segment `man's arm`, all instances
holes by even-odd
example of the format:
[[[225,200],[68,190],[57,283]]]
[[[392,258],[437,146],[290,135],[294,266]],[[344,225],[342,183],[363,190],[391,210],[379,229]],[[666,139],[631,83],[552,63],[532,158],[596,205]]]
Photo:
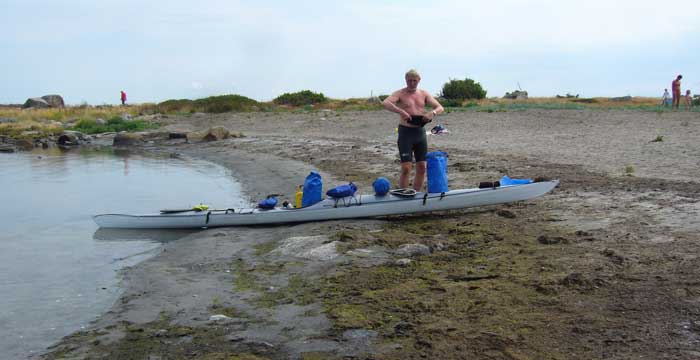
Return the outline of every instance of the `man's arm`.
[[[410,114],[409,114],[404,110],[395,105],[399,102],[398,90],[385,99],[382,103],[383,107],[387,110],[394,112],[400,115],[402,119],[406,120],[411,118]]]
[[[427,92],[426,93],[426,104],[432,107],[433,109],[432,111],[427,113],[425,116],[428,120],[432,120],[435,116],[443,112],[444,112],[444,108],[442,106],[432,95]]]

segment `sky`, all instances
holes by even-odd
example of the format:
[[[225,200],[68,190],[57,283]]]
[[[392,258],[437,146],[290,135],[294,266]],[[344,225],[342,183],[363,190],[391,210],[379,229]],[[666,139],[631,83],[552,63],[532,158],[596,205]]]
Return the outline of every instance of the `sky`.
[[[523,89],[536,98],[578,93],[581,97],[614,96],[660,96],[677,74],[683,74],[682,88],[700,94],[700,8],[696,1],[677,0],[672,7],[663,2],[643,0],[527,0],[456,1],[442,0],[308,1],[166,0],[0,0],[0,104],[23,103],[27,98],[60,93],[67,104],[118,104],[120,90],[126,91],[129,103],[159,102],[169,99],[196,99],[214,95],[237,94],[267,102],[284,93],[309,90],[340,99],[386,94],[405,86],[404,73],[413,67],[423,75],[420,87],[437,95],[448,80],[470,78],[480,83],[490,97],[501,97],[508,91]]]

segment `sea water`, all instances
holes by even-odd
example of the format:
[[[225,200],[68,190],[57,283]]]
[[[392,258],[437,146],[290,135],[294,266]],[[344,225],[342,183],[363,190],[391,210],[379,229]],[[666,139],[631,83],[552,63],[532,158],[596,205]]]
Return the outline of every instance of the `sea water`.
[[[40,353],[64,336],[88,326],[90,322],[108,309],[120,294],[119,270],[155,255],[163,242],[176,240],[194,232],[178,230],[138,231],[98,229],[91,217],[101,213],[152,213],[164,208],[186,208],[202,203],[218,208],[240,207],[249,205],[241,198],[240,186],[228,170],[210,163],[178,157],[158,157],[115,152],[111,149],[101,150],[70,150],[51,149],[0,155],[0,353],[3,359],[22,359]]]

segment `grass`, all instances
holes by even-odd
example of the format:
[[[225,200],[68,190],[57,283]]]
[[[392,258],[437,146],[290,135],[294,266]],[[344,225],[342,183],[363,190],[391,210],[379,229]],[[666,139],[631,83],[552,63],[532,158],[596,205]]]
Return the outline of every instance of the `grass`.
[[[89,119],[81,120],[71,129],[88,134],[92,134],[109,132],[132,131],[143,131],[149,129],[153,129],[158,127],[156,124],[150,123],[143,120],[136,120],[126,121],[119,117],[110,118],[105,124],[98,124],[96,120]]]
[[[139,131],[153,128],[149,122],[131,121],[123,124],[115,120],[125,114],[134,117],[156,113],[186,115],[198,112],[214,113],[237,112],[305,112],[332,110],[337,112],[348,111],[374,111],[383,109],[381,103],[375,98],[328,99],[324,102],[311,105],[296,106],[271,102],[261,102],[239,95],[222,95],[193,100],[185,99],[172,99],[157,103],[146,103],[137,105],[121,106],[104,105],[100,106],[81,105],[57,109],[25,109],[9,106],[0,106],[0,118],[12,121],[0,123],[0,134],[16,138],[45,136],[52,133],[61,133],[67,124],[81,124],[77,130],[92,133],[112,131]],[[661,114],[665,112],[678,111],[667,107],[660,106],[657,98],[634,97],[623,101],[618,101],[613,98],[530,98],[526,100],[517,100],[494,98],[462,101],[444,101],[448,112],[470,111],[491,113],[534,109],[553,110],[580,110],[587,109],[629,111],[653,111]],[[97,125],[97,119],[110,119],[107,125]],[[700,107],[690,108],[690,112],[700,112]],[[27,131],[36,131],[37,133],[25,135]]]

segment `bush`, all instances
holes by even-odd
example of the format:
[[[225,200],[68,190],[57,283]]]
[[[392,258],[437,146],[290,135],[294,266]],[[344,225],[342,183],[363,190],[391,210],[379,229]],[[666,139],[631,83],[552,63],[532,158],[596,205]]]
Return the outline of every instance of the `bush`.
[[[239,95],[223,95],[219,96],[214,96],[195,100],[183,99],[177,100],[173,99],[162,102],[157,105],[158,111],[162,113],[171,113],[175,112],[186,113],[200,112],[213,113],[220,113],[236,111],[248,111],[257,110],[260,104],[255,100]]]
[[[181,99],[177,100],[171,99],[157,104],[158,111],[161,113],[186,112],[190,112],[191,109],[193,109],[193,101],[188,99]]]
[[[473,99],[483,99],[486,95],[486,91],[482,89],[481,85],[473,80],[465,77],[465,80],[458,80],[452,79],[443,85],[442,92],[440,96],[446,99],[458,100]]]
[[[279,96],[272,101],[276,104],[285,105],[299,106],[320,103],[326,102],[328,99],[321,93],[315,93],[309,90],[305,90],[294,93],[285,93]]]
[[[696,96],[693,101],[692,104],[695,106],[700,106],[700,96]]]
[[[439,98],[437,99],[440,104],[445,107],[461,107],[462,105],[463,100],[459,99],[458,99]]]
[[[239,95],[222,95],[220,96],[214,96],[195,100],[193,104],[196,111],[211,113],[221,113],[235,111],[250,111],[258,108],[258,102],[252,99]]]

